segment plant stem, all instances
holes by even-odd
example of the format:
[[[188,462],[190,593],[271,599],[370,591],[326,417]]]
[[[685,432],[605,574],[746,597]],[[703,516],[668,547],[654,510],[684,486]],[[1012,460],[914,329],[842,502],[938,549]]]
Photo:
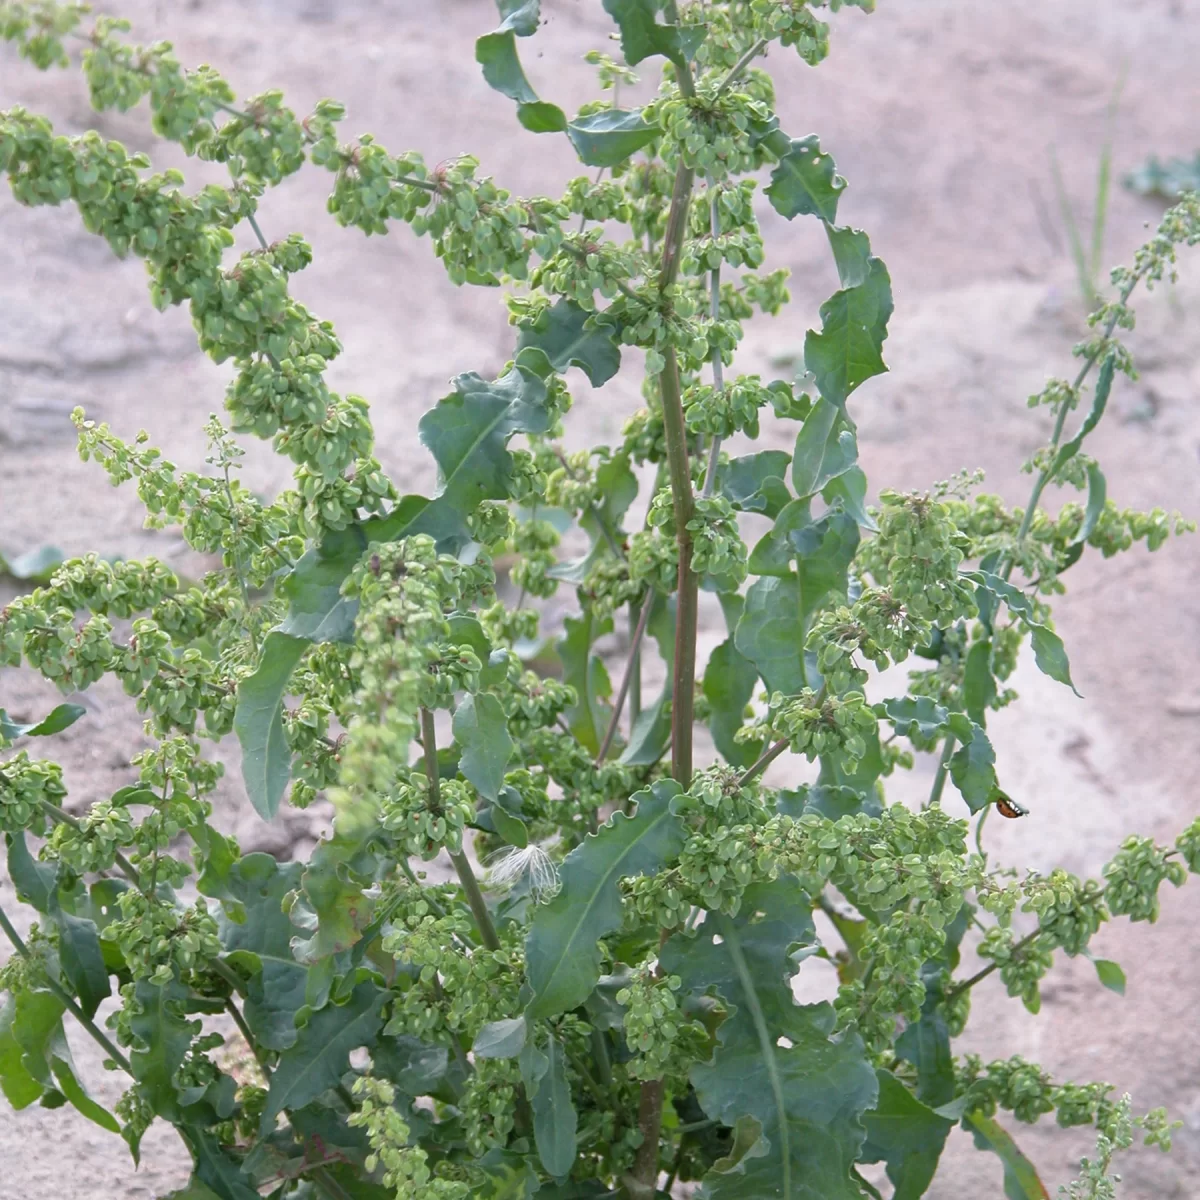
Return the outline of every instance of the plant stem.
[[[749,48],[733,66],[717,88],[717,95],[722,94],[741,74],[753,59],[759,55],[768,45],[767,39],[761,38]]]
[[[620,719],[636,668],[640,663],[639,651],[653,603],[653,598],[647,594],[642,603],[640,616],[632,637],[630,652],[609,723],[595,760],[597,766],[603,763],[611,747],[616,734]]]
[[[944,744],[943,751],[935,775],[928,800],[925,807],[928,808],[940,803],[950,766],[950,761],[954,753],[957,743],[955,735],[948,735]]]
[[[132,1068],[128,1059],[83,1011],[69,994],[54,980],[47,975],[45,979],[47,987],[89,1034],[108,1054],[111,1059],[128,1075],[133,1076]],[[25,943],[9,920],[4,910],[0,906],[0,926],[19,955],[28,961],[34,961]]]
[[[760,756],[739,778],[737,782],[739,787],[744,786],[752,780],[785,751],[789,744],[787,739],[780,739],[763,752]]]
[[[640,640],[633,648],[630,661],[631,681],[629,695],[629,708],[631,725],[637,721],[642,709],[641,650]],[[633,640],[633,634],[641,620],[640,607],[631,603],[629,613],[631,640]],[[649,596],[642,603],[649,604]]]
[[[601,1083],[607,1087],[611,1086],[612,1078],[611,1061],[604,1035],[602,1031],[593,1026],[590,1036],[592,1055]]]
[[[976,984],[990,975],[1000,967],[998,961],[993,961],[966,980],[947,989],[945,996],[948,1000],[970,989]],[[1022,950],[1039,937],[1042,931],[1040,927],[1014,943],[1011,949],[1012,954]]]
[[[492,951],[500,949],[500,942],[485,901],[469,861],[462,850],[449,854],[464,890],[485,947]],[[441,813],[440,781],[437,760],[436,738],[433,714],[428,708],[421,707],[421,727],[426,773],[429,786],[429,804],[435,812]]]
[[[216,956],[214,958],[207,960],[207,965],[236,991],[243,999],[247,994],[247,990],[245,985],[229,965]]]
[[[271,1077],[271,1071],[264,1054],[257,1044],[241,1012],[233,1001],[229,998],[226,1002],[226,1009],[249,1047],[265,1079],[269,1084]]]
[[[715,487],[722,437],[714,433],[710,447],[703,488],[703,496],[710,497]],[[706,181],[710,218],[710,235],[715,245],[720,232],[720,221],[716,183],[710,174]],[[719,261],[710,271],[710,316],[714,325],[718,322],[720,314],[720,298],[721,276]],[[723,363],[720,350],[715,344],[711,356],[711,363],[714,389],[719,398],[723,391]]]
[[[255,216],[252,212],[247,214],[247,220],[260,245],[261,249],[266,250],[269,245],[258,224]]]

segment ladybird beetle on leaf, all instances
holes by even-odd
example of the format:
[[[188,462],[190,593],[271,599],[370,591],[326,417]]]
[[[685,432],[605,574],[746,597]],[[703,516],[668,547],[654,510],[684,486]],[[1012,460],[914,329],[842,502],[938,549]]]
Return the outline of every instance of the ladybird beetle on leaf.
[[[1028,811],[1005,793],[998,791],[995,801],[996,808],[1003,817],[1011,819],[1017,819],[1028,815]]]

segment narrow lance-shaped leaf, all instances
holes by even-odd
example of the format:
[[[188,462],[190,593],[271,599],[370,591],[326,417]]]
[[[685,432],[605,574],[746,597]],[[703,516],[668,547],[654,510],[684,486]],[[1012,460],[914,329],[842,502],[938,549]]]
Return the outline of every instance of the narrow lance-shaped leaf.
[[[64,703],[57,706],[46,716],[33,723],[23,724],[14,721],[4,709],[0,708],[0,739],[14,740],[22,736],[49,736],[61,732],[72,725],[86,713],[86,709],[81,705]]]
[[[669,742],[671,731],[670,705],[673,687],[676,600],[655,593],[646,601],[654,606],[647,622],[647,629],[656,643],[667,670],[666,679],[658,697],[640,713],[631,731],[629,743],[619,758],[626,765],[651,765],[661,758]]]
[[[1051,468],[1051,476],[1056,475],[1063,465],[1079,451],[1085,438],[1096,428],[1104,414],[1111,391],[1114,378],[1116,361],[1114,355],[1109,354],[1102,363],[1098,375],[1091,406],[1078,432],[1059,448]]]
[[[1011,1136],[997,1121],[980,1111],[974,1111],[964,1116],[964,1124],[974,1135],[976,1147],[994,1152],[1002,1161],[1004,1168],[1005,1195],[1012,1200],[1049,1200],[1049,1193],[1040,1178],[1035,1166],[1021,1151]]]
[[[1010,610],[1021,617],[1030,630],[1032,644],[1036,663],[1041,671],[1059,682],[1066,684],[1078,695],[1070,676],[1069,663],[1062,640],[1053,630],[1035,619],[1032,599],[1019,588],[998,576],[986,571],[968,572],[966,577],[981,585],[996,598],[1003,599]]]
[[[266,638],[258,668],[239,683],[234,729],[242,748],[242,774],[251,803],[262,818],[269,821],[274,818],[289,781],[291,754],[283,727],[284,700],[291,673],[308,647],[307,641],[273,630]]]
[[[807,499],[822,491],[828,483],[851,469],[857,461],[858,451],[855,426],[841,407],[821,396],[804,421],[798,434],[792,461],[792,485],[798,498]]]
[[[535,1142],[542,1165],[550,1175],[561,1179],[571,1171],[577,1155],[577,1117],[566,1072],[565,1049],[552,1035],[548,1040],[545,1053],[546,1069],[531,1099],[534,1121]]]
[[[526,943],[526,975],[533,994],[525,1013],[530,1020],[554,1016],[583,1004],[600,977],[601,956],[597,940],[621,926],[622,917],[619,884],[623,878],[653,873],[679,852],[684,841],[680,821],[671,811],[671,799],[680,792],[677,783],[662,779],[634,797],[638,805],[633,818],[618,812],[596,833],[590,835],[566,857],[560,869],[561,889],[555,898],[535,911]]]

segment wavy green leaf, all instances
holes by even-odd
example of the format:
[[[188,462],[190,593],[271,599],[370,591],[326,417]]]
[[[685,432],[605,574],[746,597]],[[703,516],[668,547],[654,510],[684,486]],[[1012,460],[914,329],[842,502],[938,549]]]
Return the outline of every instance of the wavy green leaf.
[[[718,477],[718,485],[722,493],[738,511],[759,513],[773,520],[792,499],[784,479],[787,472],[790,456],[782,450],[767,450],[728,460],[722,464]]]
[[[471,1048],[475,1059],[498,1058],[513,1058],[520,1054],[526,1043],[528,1025],[525,1016],[494,1021],[482,1027],[476,1036]]]
[[[1105,988],[1123,996],[1126,989],[1126,976],[1120,965],[1114,961],[1105,959],[1093,959],[1093,965],[1096,970],[1099,981]]]
[[[484,798],[495,802],[503,783],[505,771],[515,746],[508,730],[507,717],[499,700],[493,694],[482,692],[464,696],[454,714],[452,727],[454,737],[461,748],[459,770]]]
[[[293,670],[308,648],[306,640],[273,630],[265,639],[259,664],[254,673],[242,679],[238,686],[234,728],[242,749],[242,775],[251,804],[265,821],[274,819],[290,777],[291,753],[283,727],[284,699]]]
[[[1107,486],[1106,479],[1099,465],[1094,461],[1087,464],[1088,495],[1083,522],[1073,544],[1080,545],[1087,542],[1095,530],[1104,511],[1107,499]]]
[[[567,127],[566,115],[557,106],[540,100],[528,81],[520,62],[515,43],[516,34],[513,28],[502,28],[476,39],[475,58],[482,68],[485,81],[495,90],[518,103],[518,118],[523,126],[532,132],[563,132]]]
[[[1084,440],[1096,427],[1104,415],[1115,375],[1116,357],[1113,353],[1104,358],[1098,373],[1091,406],[1078,432],[1059,448],[1050,470],[1051,477],[1057,474],[1063,465],[1078,453]]]
[[[821,151],[818,135],[812,134],[800,139],[791,139],[787,150],[771,173],[771,182],[764,191],[775,210],[789,220],[798,215],[815,215],[831,225],[836,219],[838,201],[847,181],[837,174],[832,156]]]
[[[847,398],[864,381],[887,370],[881,354],[893,305],[889,273],[881,260],[872,258],[866,279],[856,286],[842,289],[821,306],[822,332],[808,330],[805,342],[804,355],[806,366],[814,374],[821,397],[843,408]]]
[[[792,562],[795,556],[795,548],[791,540],[791,533],[812,524],[811,504],[809,500],[791,500],[781,508],[773,526],[752,548],[748,561],[748,572],[753,575],[767,575],[782,577],[792,574]]]
[[[947,1138],[955,1123],[940,1116],[914,1096],[890,1071],[877,1070],[879,1094],[875,1107],[863,1116],[868,1138],[861,1157],[862,1162],[886,1161],[888,1177],[894,1187],[893,1200],[919,1200],[933,1180]]]
[[[663,0],[603,0],[603,6],[620,29],[622,51],[628,65],[633,66],[652,55],[662,55],[678,64],[685,64],[691,60],[705,36],[704,27],[699,25],[686,28],[673,24],[659,24],[655,18],[664,7]]]
[[[129,1018],[134,1040],[129,1056],[134,1075],[141,1086],[140,1093],[156,1114],[174,1123],[180,1119],[180,1107],[176,1075],[202,1023],[185,1018],[184,1011],[189,992],[178,980],[162,986],[143,980],[136,984],[137,1011]]]
[[[24,831],[6,834],[8,849],[7,861],[9,876],[20,900],[31,905],[38,912],[47,915],[58,908],[57,893],[60,866],[57,861],[43,862],[33,858],[26,843]]]
[[[279,585],[278,591],[288,602],[288,615],[278,627],[278,632],[315,643],[352,641],[358,600],[341,595],[341,586],[366,549],[368,542],[361,525],[352,525],[344,530],[327,532],[319,543],[309,548]]]
[[[96,925],[92,920],[70,914],[59,909],[53,914],[59,936],[59,957],[63,973],[78,999],[80,1006],[88,1017],[94,1016],[101,1002],[111,995],[108,967],[105,962]]]
[[[747,591],[744,608],[734,634],[734,647],[743,657],[751,662],[771,692],[779,691],[787,695],[796,694],[807,685],[799,578],[792,574],[784,577],[766,576],[755,580]]]
[[[0,1090],[14,1110],[21,1110],[42,1097],[44,1087],[23,1062],[23,1050],[14,1032],[14,1028],[18,1015],[16,995],[10,993],[0,1007]]]
[[[986,727],[986,713],[997,697],[996,681],[991,669],[992,639],[988,637],[973,643],[968,651],[964,668],[963,689],[963,706],[970,719],[981,727]]]
[[[791,1200],[859,1200],[860,1193],[850,1174],[866,1135],[860,1117],[876,1102],[877,1082],[858,1036],[843,1034],[834,1038],[836,1017],[831,1004],[796,1005],[789,982],[798,965],[792,948],[816,944],[809,899],[792,878],[749,887],[737,919],[707,915],[694,934],[677,934],[667,941],[660,956],[664,972],[681,977],[683,995],[697,998],[714,988],[730,1009],[719,1028],[713,1059],[692,1066],[691,1079],[703,1112],[730,1126],[749,1116],[762,1128],[759,1140],[732,1168],[714,1169],[705,1179],[702,1195],[714,1198],[787,1197]]]
[[[600,938],[620,927],[622,916],[619,883],[624,878],[656,872],[682,848],[684,830],[669,806],[680,788],[671,780],[661,780],[634,796],[638,806],[632,818],[618,812],[596,833],[588,835],[565,859],[560,869],[561,888],[555,899],[536,908],[526,942],[526,974],[533,996],[525,1011],[529,1021],[554,1016],[583,1004],[600,978],[601,954],[597,944]]]
[[[827,223],[825,227],[842,287],[847,288],[857,287],[867,279],[872,259],[869,238],[863,231],[847,227],[837,227]]]
[[[565,1049],[552,1034],[548,1040],[545,1053],[546,1069],[530,1099],[533,1112],[535,1142],[542,1165],[550,1175],[561,1179],[570,1173],[577,1155],[577,1116],[566,1071]]]
[[[368,981],[357,985],[345,1005],[331,1004],[312,1014],[308,1023],[299,1033],[294,1045],[282,1053],[273,1074],[260,1126],[261,1135],[266,1136],[274,1126],[275,1119],[284,1109],[301,1108],[326,1091],[337,1086],[349,1066],[349,1056],[356,1048],[373,1046],[382,1028],[381,1012],[389,993]]]
[[[971,738],[951,756],[949,767],[951,778],[963,797],[972,813],[977,813],[994,798],[998,787],[995,769],[995,753],[988,737],[979,726],[972,723]]]
[[[717,646],[710,656],[703,679],[703,692],[710,706],[709,727],[718,750],[730,765],[741,768],[748,767],[762,751],[762,741],[737,743],[733,736],[745,723],[745,710],[751,699],[759,676],[755,664],[738,651],[731,636]]]
[[[546,433],[551,425],[544,383],[529,371],[518,366],[491,383],[473,373],[462,374],[453,381],[454,390],[424,415],[418,425],[420,439],[438,463],[440,488],[434,502],[464,517],[473,512],[483,500],[506,500],[512,473],[512,458],[505,446],[509,438],[516,433]]]
[[[297,932],[283,906],[286,897],[299,886],[304,866],[300,863],[279,864],[271,854],[257,853],[244,856],[229,868],[227,883],[230,896],[237,901],[236,919],[233,905],[225,905],[219,917],[219,936],[232,965],[250,974],[242,1014],[259,1044],[270,1051],[287,1050],[296,1040],[295,1014],[304,1004],[308,970],[292,956],[291,939]]]
[[[620,349],[607,328],[587,325],[593,314],[568,300],[560,299],[557,303],[543,311],[535,322],[522,327],[517,346],[518,354],[527,349],[541,350],[553,369],[561,373],[571,366],[579,367],[587,376],[593,387],[600,387],[618,372],[621,359]]]
[[[980,1149],[990,1150],[1000,1158],[1004,1167],[1005,1194],[1012,1200],[1049,1200],[1049,1193],[1040,1178],[1034,1165],[1021,1151],[1009,1133],[992,1118],[979,1111],[973,1111],[963,1117],[964,1126],[973,1133],[976,1147]]]
[[[49,736],[61,732],[72,725],[86,713],[86,709],[81,705],[64,703],[57,706],[48,714],[38,721],[30,724],[21,724],[12,720],[4,709],[0,707],[0,739],[14,740],[22,736]]]
[[[214,1136],[207,1131],[188,1127],[186,1136],[193,1153],[196,1166],[196,1178],[222,1200],[260,1200],[259,1194],[252,1181],[239,1166],[221,1147]]]
[[[630,111],[608,108],[573,120],[568,125],[566,131],[580,161],[585,165],[597,167],[616,167],[662,134],[657,126],[646,123],[639,110]]]
[[[845,600],[848,586],[848,570],[859,545],[860,536],[857,521],[845,512],[835,511],[809,526],[792,532],[789,538],[795,548],[800,596],[799,622],[802,634],[806,636],[816,613],[832,601]]]
[[[611,694],[611,683],[602,659],[590,651],[595,640],[612,630],[612,618],[597,620],[589,608],[581,617],[567,617],[564,622],[564,634],[555,645],[563,667],[563,681],[575,689],[578,701],[564,713],[565,721],[576,738],[593,755],[597,753],[611,714],[611,708],[603,699]]]
[[[791,482],[798,498],[804,500],[818,494],[832,481],[851,469],[857,463],[858,451],[855,426],[841,407],[822,396],[818,398],[798,433],[792,460]]]

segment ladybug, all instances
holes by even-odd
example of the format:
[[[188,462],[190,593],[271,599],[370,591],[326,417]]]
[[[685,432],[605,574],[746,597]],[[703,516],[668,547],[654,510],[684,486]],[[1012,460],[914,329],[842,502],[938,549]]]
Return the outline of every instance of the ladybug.
[[[996,808],[1001,815],[1010,819],[1017,819],[1028,815],[1028,811],[1004,792],[998,792],[995,801]]]

